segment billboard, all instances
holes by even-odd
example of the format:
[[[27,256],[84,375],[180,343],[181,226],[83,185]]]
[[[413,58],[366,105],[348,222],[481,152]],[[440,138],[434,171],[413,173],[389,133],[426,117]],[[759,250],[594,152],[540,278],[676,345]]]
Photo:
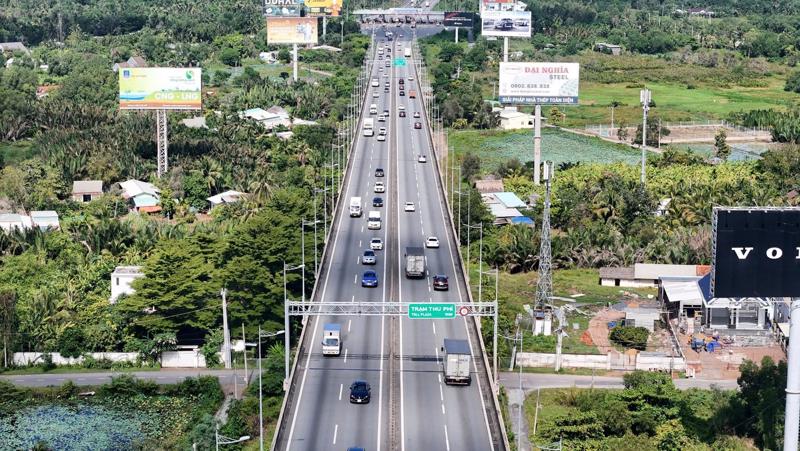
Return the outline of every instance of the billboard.
[[[500,103],[517,104],[541,104],[577,105],[579,92],[579,71],[580,67],[578,63],[544,63],[522,62],[501,62],[499,78],[499,99]]]
[[[303,0],[264,0],[264,15],[270,17],[300,17],[303,7]]]
[[[531,37],[531,11],[486,11],[481,14],[482,22],[482,35],[487,36],[514,37]]]
[[[150,68],[124,68],[119,70],[119,87],[120,109],[156,110],[160,109],[173,110],[201,110],[201,68],[164,68],[152,67]]]
[[[473,27],[474,13],[470,12],[458,12],[448,11],[450,12],[444,12],[443,26],[448,27],[462,27],[469,28]]]
[[[513,11],[515,8],[516,0],[481,0],[480,5],[480,9],[481,13],[488,11]]]
[[[712,247],[713,252],[712,259],[711,290],[714,297],[725,298],[756,297],[800,297],[800,208],[772,209],[753,209],[715,207],[713,211],[713,219],[716,226],[716,233]]]
[[[342,0],[306,0],[305,5],[307,9],[307,15],[312,16],[340,16],[340,12],[342,7]]]
[[[267,20],[267,42],[270,44],[315,44],[318,42],[317,17],[269,17]]]

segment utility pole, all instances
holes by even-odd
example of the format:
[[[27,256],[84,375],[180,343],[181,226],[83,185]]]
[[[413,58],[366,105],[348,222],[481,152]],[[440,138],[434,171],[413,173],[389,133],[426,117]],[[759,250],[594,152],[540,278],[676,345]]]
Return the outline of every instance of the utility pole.
[[[553,169],[552,162],[546,162],[544,166],[545,192],[544,207],[543,211],[540,249],[538,278],[536,296],[536,308],[543,312],[546,304],[550,301],[553,294],[552,289],[552,263],[550,233],[550,197],[553,174]]]
[[[798,451],[798,437],[800,426],[800,332],[800,298],[793,298],[790,311],[790,329],[789,344],[787,354],[788,363],[785,412],[784,439],[784,444],[783,451]],[[790,332],[793,327],[794,333]]]
[[[244,360],[245,382],[245,387],[246,389],[249,384],[249,376],[247,366],[247,347],[245,335],[245,326],[243,321],[242,326],[242,334],[243,348]]]
[[[230,333],[228,327],[226,298],[227,290],[223,287],[220,292],[222,297],[223,323],[223,344],[222,351],[225,369],[231,369],[231,352]]]
[[[642,105],[643,111],[642,143],[641,144],[641,183],[643,186],[646,182],[646,173],[645,169],[646,159],[646,149],[647,143],[646,139],[647,135],[647,120],[651,99],[651,91],[647,89],[640,90],[640,101]]]

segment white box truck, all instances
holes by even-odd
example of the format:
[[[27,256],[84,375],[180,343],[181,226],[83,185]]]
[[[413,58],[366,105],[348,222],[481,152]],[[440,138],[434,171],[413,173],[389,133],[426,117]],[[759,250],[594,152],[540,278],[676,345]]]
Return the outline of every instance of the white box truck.
[[[377,114],[377,104],[371,104],[369,110],[370,114]]]
[[[361,198],[359,197],[352,197],[350,202],[349,211],[350,217],[359,217],[362,215]]]
[[[370,137],[374,135],[374,119],[372,118],[366,118],[363,122],[363,136],[368,137]]]
[[[442,350],[444,352],[443,363],[443,371],[445,383],[449,385],[470,385],[471,381],[470,369],[471,359],[469,344],[466,340],[458,339],[449,339],[445,338]]]
[[[370,211],[368,215],[368,229],[372,230],[376,230],[381,228],[381,215],[380,211]]]
[[[412,56],[412,52],[411,48],[406,47],[404,50],[404,57],[408,58]]]
[[[406,261],[406,266],[405,273],[407,278],[421,278],[425,277],[425,262],[424,249],[421,247],[406,247],[405,257]]]
[[[341,326],[338,324],[325,324],[323,330],[322,351],[323,355],[333,355],[338,356],[341,352]]]

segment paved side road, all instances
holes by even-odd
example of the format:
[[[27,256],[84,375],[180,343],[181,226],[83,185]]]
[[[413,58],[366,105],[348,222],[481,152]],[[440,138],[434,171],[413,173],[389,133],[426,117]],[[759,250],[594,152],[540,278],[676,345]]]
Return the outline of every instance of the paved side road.
[[[519,410],[527,394],[539,388],[563,388],[576,387],[581,388],[620,389],[624,388],[623,377],[568,375],[568,374],[527,373],[507,372],[501,372],[499,376],[500,384],[507,390],[511,426],[514,432],[520,435],[519,451],[531,451],[531,446],[528,439],[529,429],[525,415],[520,415]],[[739,386],[735,380],[674,379],[675,386],[680,389],[699,388],[708,389],[715,387],[722,389],[735,389]]]
[[[140,379],[153,381],[159,384],[174,384],[190,377],[195,377],[203,375],[218,376],[221,385],[234,385],[234,374],[238,383],[242,383],[244,379],[244,369],[232,370],[185,369],[166,369],[158,371],[124,372],[72,373],[31,374],[19,375],[0,375],[0,380],[6,380],[20,386],[33,387],[60,386],[69,379],[77,385],[99,385],[110,382],[112,376],[128,374]]]

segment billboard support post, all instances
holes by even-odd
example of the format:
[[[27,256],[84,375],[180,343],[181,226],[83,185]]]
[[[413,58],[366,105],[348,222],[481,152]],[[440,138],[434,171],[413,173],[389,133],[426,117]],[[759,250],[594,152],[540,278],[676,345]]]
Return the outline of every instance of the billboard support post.
[[[541,104],[535,104],[534,131],[534,182],[537,187],[540,183],[541,150]]]
[[[642,142],[641,145],[641,184],[644,185],[646,181],[646,171],[645,167],[646,161],[646,151],[647,121],[649,106],[651,99],[651,92],[647,89],[640,90],[640,100],[642,104],[643,112]]]
[[[327,28],[327,16],[323,16],[322,21],[323,26],[323,30],[322,34],[324,38],[325,37]]]
[[[297,43],[293,43],[293,81],[296,82],[298,81],[298,47]]]
[[[455,43],[458,43],[459,35],[459,29],[457,26],[455,29]]]
[[[789,344],[787,354],[787,377],[784,432],[784,451],[793,451],[798,449],[798,437],[800,426],[800,305],[800,298],[794,297],[792,300],[790,314],[790,331]]]
[[[160,109],[156,111],[156,130],[157,152],[157,175],[160,179],[168,170],[168,155],[167,151],[168,147],[168,124],[166,110]]]

